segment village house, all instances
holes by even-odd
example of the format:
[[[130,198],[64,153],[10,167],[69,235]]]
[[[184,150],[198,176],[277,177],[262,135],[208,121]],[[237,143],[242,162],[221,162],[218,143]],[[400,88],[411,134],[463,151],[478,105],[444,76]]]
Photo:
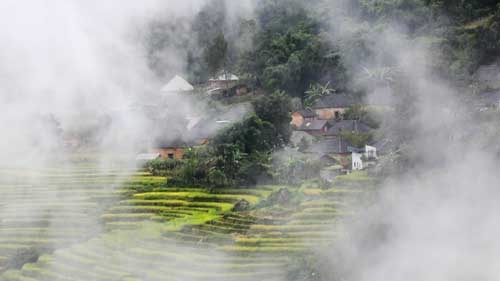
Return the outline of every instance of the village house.
[[[291,117],[292,117],[291,125],[295,127],[296,128],[298,128],[303,125],[304,122],[308,122],[312,121],[316,119],[316,114],[313,110],[307,109],[304,110],[296,111],[292,113]]]
[[[365,145],[365,155],[366,159],[370,160],[374,160],[378,158],[377,153],[377,148],[374,146]]]
[[[208,82],[208,87],[213,90],[214,89],[228,89],[234,86],[238,83],[239,79],[240,78],[232,73],[226,71],[222,71],[218,76],[210,78]]]
[[[155,146],[151,151],[151,153],[158,153],[161,159],[175,159],[179,160],[183,158],[186,150],[201,144],[199,140],[184,140],[179,137],[175,139],[171,140],[161,138],[157,141]]]
[[[162,159],[166,160],[167,159],[175,159],[179,160],[183,158],[184,154],[184,150],[186,147],[182,145],[176,146],[178,145],[161,145],[154,149],[154,151],[156,151],[160,154]]]
[[[184,93],[192,92],[195,88],[188,82],[183,78],[178,75],[175,75],[170,81],[161,88],[160,92],[164,95],[168,95]]]
[[[352,161],[352,170],[354,171],[359,170],[363,170],[363,162],[362,158],[363,154],[354,152],[352,152],[352,157],[351,155]]]
[[[175,159],[179,160],[183,158],[186,150],[196,146],[207,145],[210,141],[212,136],[219,130],[225,127],[233,122],[226,120],[217,120],[197,118],[191,118],[192,123],[188,123],[185,131],[174,135],[183,136],[173,140],[164,140],[158,141],[155,147],[152,151],[159,154],[162,159]]]
[[[350,149],[352,152],[351,158],[352,160],[352,169],[353,171],[358,170],[362,170],[368,167],[373,165],[375,162],[374,162],[377,158],[377,148],[373,146],[365,145],[364,149]]]
[[[249,92],[248,86],[240,82],[239,77],[232,73],[226,71],[222,71],[219,75],[208,80],[207,85],[208,91],[207,89],[207,94],[211,96],[218,96],[225,97],[233,95],[243,95]]]
[[[153,150],[153,153],[158,153],[162,159],[175,159],[179,160],[183,158],[186,149],[190,149],[192,147],[196,146],[196,142],[187,142],[179,139],[171,141],[159,141]]]
[[[323,135],[327,132],[330,127],[330,125],[327,120],[311,120],[313,121],[308,121],[304,122],[301,126],[297,128],[298,131],[302,131],[314,136],[319,136]]]
[[[339,120],[343,119],[343,117],[348,108],[356,104],[355,99],[345,94],[332,94],[321,98],[316,102],[312,108],[317,115],[318,119],[327,120],[334,119]]]

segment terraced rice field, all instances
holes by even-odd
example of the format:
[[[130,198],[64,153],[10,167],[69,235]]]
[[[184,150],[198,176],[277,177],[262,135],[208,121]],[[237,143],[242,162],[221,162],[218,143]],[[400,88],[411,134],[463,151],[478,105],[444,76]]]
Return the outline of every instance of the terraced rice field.
[[[91,167],[44,171],[20,177],[19,171],[5,170],[1,171],[0,230],[0,280],[20,281],[49,280],[210,280],[282,280],[290,255],[332,243],[340,230],[335,226],[338,219],[350,214],[349,198],[357,196],[359,190],[354,188],[334,189],[302,189],[294,194],[298,198],[293,204],[255,208],[241,212],[230,211],[238,200],[244,199],[254,206],[282,187],[267,186],[251,189],[222,189],[212,193],[200,188],[177,188],[165,187],[163,178],[120,170],[100,172]]]
[[[0,174],[0,270],[8,266],[12,267],[36,257],[29,257],[36,253],[47,252],[53,249],[84,241],[100,231],[101,225],[96,219],[118,195],[120,191],[115,188],[130,177],[130,173],[119,171],[97,172],[95,168],[83,168],[79,167],[70,169],[51,169],[25,172],[14,169],[1,169]]]

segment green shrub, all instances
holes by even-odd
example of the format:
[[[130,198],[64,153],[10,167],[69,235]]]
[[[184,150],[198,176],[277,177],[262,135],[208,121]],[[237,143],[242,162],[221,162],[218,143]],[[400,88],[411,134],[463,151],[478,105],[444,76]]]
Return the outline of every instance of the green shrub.
[[[208,181],[211,187],[222,187],[226,185],[227,184],[227,180],[226,176],[223,172],[218,169],[212,169],[208,174]]]
[[[150,161],[146,164],[146,168],[150,171],[152,175],[159,176],[168,176],[173,174],[175,170],[180,168],[182,166],[183,162],[182,160],[174,159],[156,159],[151,161]]]

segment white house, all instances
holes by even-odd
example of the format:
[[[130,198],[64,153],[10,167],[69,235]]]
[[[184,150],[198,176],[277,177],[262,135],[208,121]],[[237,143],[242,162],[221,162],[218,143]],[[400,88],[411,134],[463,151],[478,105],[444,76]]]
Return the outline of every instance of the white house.
[[[161,88],[161,93],[164,94],[173,94],[185,92],[189,92],[194,90],[194,88],[191,84],[181,77],[177,75],[175,77],[171,79],[168,83]]]
[[[352,152],[352,170],[362,170],[363,168],[363,163],[362,158],[363,154],[359,153]]]
[[[371,146],[367,145],[365,145],[365,157],[368,159],[377,159],[377,151],[376,147]]]

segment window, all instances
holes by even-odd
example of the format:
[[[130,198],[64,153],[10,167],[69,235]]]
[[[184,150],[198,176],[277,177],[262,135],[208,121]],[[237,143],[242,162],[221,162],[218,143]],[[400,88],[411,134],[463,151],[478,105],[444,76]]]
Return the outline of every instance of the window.
[[[169,159],[174,159],[174,154],[173,153],[169,153],[168,156]]]
[[[340,119],[340,115],[339,111],[335,111],[334,115],[335,113],[335,119]]]

